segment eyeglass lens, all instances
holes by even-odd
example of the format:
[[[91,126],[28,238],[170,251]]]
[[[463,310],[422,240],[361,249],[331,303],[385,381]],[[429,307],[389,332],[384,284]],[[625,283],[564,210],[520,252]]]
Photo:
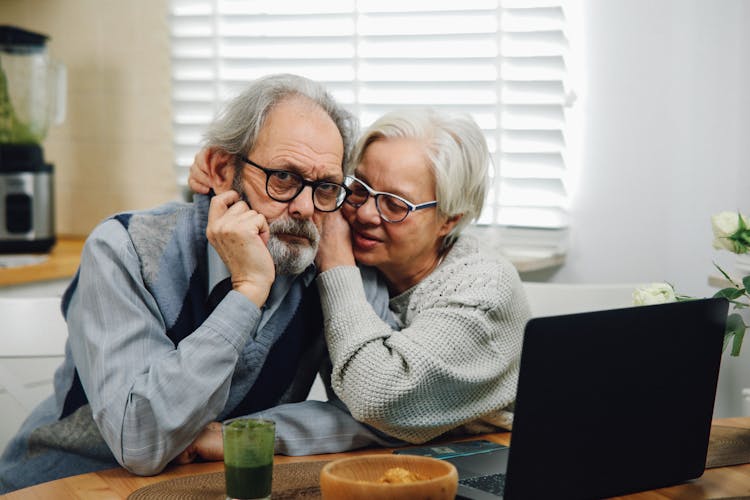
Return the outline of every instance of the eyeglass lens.
[[[333,211],[340,207],[346,196],[346,191],[344,187],[338,184],[330,182],[307,182],[302,177],[295,173],[286,171],[267,171],[267,179],[266,188],[269,196],[278,201],[291,201],[303,190],[305,185],[310,185],[313,189],[313,202],[315,207],[321,211]]]

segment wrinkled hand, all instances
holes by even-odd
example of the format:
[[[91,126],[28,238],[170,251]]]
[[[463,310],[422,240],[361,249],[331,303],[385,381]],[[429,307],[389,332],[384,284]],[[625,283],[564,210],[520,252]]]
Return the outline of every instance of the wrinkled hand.
[[[348,224],[340,212],[337,211],[328,213],[316,213],[315,217],[321,232],[319,247],[316,257],[315,263],[320,273],[338,266],[355,266],[355,261],[352,249],[351,236],[351,232]]]
[[[177,464],[186,464],[194,462],[198,458],[207,461],[219,461],[223,460],[222,424],[218,422],[211,422],[205,427],[191,444],[172,461]]]
[[[208,158],[210,154],[210,150],[207,148],[203,148],[195,155],[193,164],[191,165],[188,180],[188,187],[194,192],[201,194],[208,194],[211,184],[208,166]]]
[[[245,202],[241,201],[238,193],[231,190],[214,196],[210,203],[206,233],[208,240],[216,250],[229,270],[233,289],[243,294],[260,308],[265,302],[275,277],[275,266],[266,245],[270,236],[268,223],[263,215],[249,208]]]

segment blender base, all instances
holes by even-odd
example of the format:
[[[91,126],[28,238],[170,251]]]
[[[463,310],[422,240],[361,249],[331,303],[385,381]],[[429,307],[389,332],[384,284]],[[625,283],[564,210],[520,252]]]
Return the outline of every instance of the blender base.
[[[41,239],[31,240],[0,241],[0,254],[21,253],[45,253],[49,252],[56,242],[56,238],[54,237]]]

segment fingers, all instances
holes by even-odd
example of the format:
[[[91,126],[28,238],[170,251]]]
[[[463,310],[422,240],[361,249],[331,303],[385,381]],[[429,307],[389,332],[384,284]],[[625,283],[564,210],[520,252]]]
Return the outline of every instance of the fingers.
[[[209,192],[211,186],[211,182],[208,171],[208,159],[210,155],[210,149],[206,148],[203,148],[195,155],[193,164],[191,165],[189,174],[188,183],[189,188],[197,193],[206,194]]]
[[[210,156],[212,153],[212,148],[204,147],[195,155],[194,160],[193,166],[197,167],[200,173],[204,175],[207,180],[208,178],[208,165]]]
[[[242,234],[246,235],[257,234],[266,244],[269,237],[270,231],[268,223],[265,217],[261,214],[249,208],[246,203],[239,201],[227,207],[221,199],[214,208],[213,203],[209,210],[209,222],[207,226],[206,233],[209,240],[213,242],[215,238],[223,239],[234,234]]]
[[[221,255],[225,254],[220,248],[228,249],[232,241],[247,241],[248,237],[256,235],[261,238],[263,246],[267,246],[270,236],[270,229],[266,218],[261,214],[249,208],[247,204],[239,199],[237,192],[231,191],[214,196],[209,207],[208,222],[206,229],[206,235],[208,239]]]
[[[262,218],[261,224],[257,226],[258,230],[258,234],[263,241],[264,245],[267,245],[270,237],[270,229],[267,221],[265,217],[261,216]]]
[[[190,190],[196,193],[203,194],[208,194],[210,190],[208,183],[204,183],[200,180],[195,177],[192,172],[192,166],[191,168],[191,172],[188,178],[188,186]]]
[[[198,435],[190,445],[186,449],[173,459],[173,463],[182,465],[194,462],[199,457],[205,460],[218,461],[223,459],[222,423],[218,422],[210,422]]]
[[[229,208],[237,204],[240,198],[239,194],[233,190],[230,190],[216,195],[211,199],[208,216],[208,221],[209,225],[216,222],[219,219],[227,212]]]
[[[196,457],[196,452],[195,445],[191,444],[187,449],[182,452],[176,457],[173,459],[173,463],[180,465],[188,464],[193,462]]]
[[[229,270],[234,289],[240,292],[259,307],[263,306],[275,277],[275,269],[273,259],[267,247],[270,231],[266,218],[261,214],[251,209],[239,196],[236,192],[228,191],[213,197],[209,210],[206,234],[208,240]]]
[[[322,223],[320,243],[316,256],[315,261],[319,271],[323,272],[334,267],[354,265],[354,259],[351,244],[350,229],[346,220],[340,212],[332,212],[322,217]]]
[[[206,431],[221,432],[222,430],[222,424],[221,422],[213,421],[214,422],[209,422],[206,427]]]

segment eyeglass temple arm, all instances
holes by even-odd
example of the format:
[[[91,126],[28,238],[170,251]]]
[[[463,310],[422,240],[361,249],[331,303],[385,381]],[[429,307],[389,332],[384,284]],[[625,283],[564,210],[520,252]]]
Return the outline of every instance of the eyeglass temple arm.
[[[435,206],[437,206],[438,203],[436,199],[435,201],[427,202],[415,205],[412,206],[412,211],[428,208]]]

